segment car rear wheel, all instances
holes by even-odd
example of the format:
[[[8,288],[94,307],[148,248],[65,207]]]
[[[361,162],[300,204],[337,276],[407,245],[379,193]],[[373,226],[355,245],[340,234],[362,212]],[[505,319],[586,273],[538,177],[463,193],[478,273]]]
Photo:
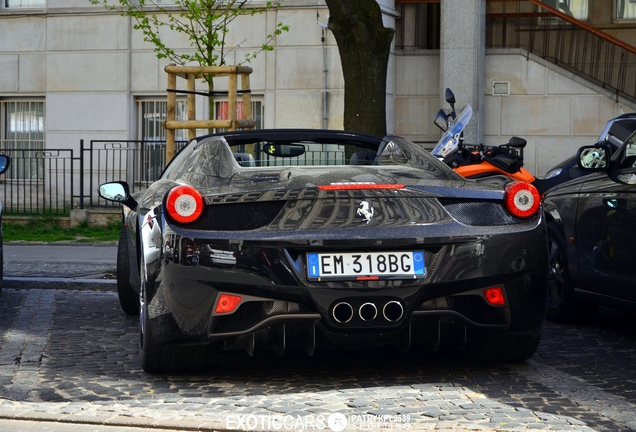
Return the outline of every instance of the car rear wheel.
[[[568,261],[565,240],[554,223],[548,223],[548,230],[549,260],[549,277],[548,300],[547,311],[546,315],[549,320],[557,322],[570,322],[584,317],[593,315],[597,308],[595,305],[583,303],[581,301],[577,301],[574,290],[574,285],[570,277],[568,270]]]
[[[120,304],[122,309],[126,314],[133,315],[137,315],[139,312],[138,295],[130,284],[130,267],[129,254],[126,229],[122,228],[119,238],[117,256],[117,287]]]
[[[167,373],[165,365],[162,367],[161,357],[162,351],[155,343],[150,328],[148,308],[146,300],[147,296],[146,289],[146,279],[145,262],[142,257],[140,268],[140,292],[138,297],[140,326],[140,346],[141,366],[143,370],[149,373]]]
[[[161,374],[187,372],[198,372],[205,368],[207,361],[207,345],[167,346],[159,346],[155,341],[153,337],[150,322],[149,308],[147,292],[147,285],[148,281],[145,263],[142,255],[140,270],[140,294],[138,298],[140,325],[140,345],[141,367],[145,372],[153,374]]]

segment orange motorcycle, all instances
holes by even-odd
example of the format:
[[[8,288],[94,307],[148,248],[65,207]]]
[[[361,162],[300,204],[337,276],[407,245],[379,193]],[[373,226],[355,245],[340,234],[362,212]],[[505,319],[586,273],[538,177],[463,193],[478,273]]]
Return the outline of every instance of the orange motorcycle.
[[[511,179],[533,184],[542,193],[539,185],[541,181],[523,167],[523,159],[522,150],[527,142],[524,138],[512,137],[508,143],[497,146],[486,146],[482,144],[469,146],[464,144],[463,131],[472,116],[472,107],[468,104],[457,113],[455,109],[455,97],[451,89],[446,89],[445,97],[451,108],[450,114],[441,109],[437,114],[434,122],[444,133],[431,153],[436,156],[464,178],[475,179],[504,176]]]

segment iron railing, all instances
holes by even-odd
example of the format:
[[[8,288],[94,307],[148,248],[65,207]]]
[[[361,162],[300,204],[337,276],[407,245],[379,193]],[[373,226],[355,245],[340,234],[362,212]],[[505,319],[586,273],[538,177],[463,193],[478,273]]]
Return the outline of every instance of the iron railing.
[[[74,156],[73,150],[67,149],[51,149],[41,150],[19,149],[2,149],[0,152],[10,157],[11,161],[9,169],[0,178],[0,198],[2,202],[2,206],[4,214],[68,214],[73,204],[73,195],[79,175],[77,169],[79,165],[79,159]]]
[[[81,140],[82,165],[81,170],[85,173],[78,188],[81,192],[79,199],[81,208],[87,207],[99,207],[118,206],[119,204],[108,202],[99,197],[97,191],[100,184],[111,181],[126,181],[129,185],[132,192],[143,190],[160,176],[166,164],[165,141],[134,141],[92,140],[85,145],[85,140]],[[177,151],[185,145],[185,140],[174,143]]]
[[[48,149],[44,150],[22,149],[0,149],[0,153],[11,157],[10,167],[0,178],[0,198],[3,213],[9,215],[44,214],[57,215],[68,215],[73,208],[107,207],[116,205],[98,197],[97,189],[101,183],[120,180],[127,181],[133,192],[145,189],[148,185],[159,177],[165,165],[165,142],[94,140],[86,143],[81,139],[79,156],[73,149]],[[186,142],[177,142],[177,149],[181,148]]]
[[[486,43],[487,48],[521,48],[544,59],[560,66],[612,92],[617,99],[621,97],[636,103],[636,48],[592,26],[537,0],[489,0],[487,4]]]

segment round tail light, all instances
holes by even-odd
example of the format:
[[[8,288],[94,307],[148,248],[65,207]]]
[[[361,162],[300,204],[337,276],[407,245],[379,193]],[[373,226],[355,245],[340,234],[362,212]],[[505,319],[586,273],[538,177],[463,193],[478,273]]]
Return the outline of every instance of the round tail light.
[[[505,188],[505,205],[508,211],[514,216],[521,218],[527,218],[533,215],[538,211],[540,204],[540,196],[536,188],[532,185],[528,183],[515,181],[507,184]]]
[[[166,201],[166,207],[168,215],[177,222],[184,223],[191,223],[198,219],[202,214],[204,207],[204,201],[202,195],[195,189],[189,186],[182,185],[184,186],[177,186],[169,191]]]

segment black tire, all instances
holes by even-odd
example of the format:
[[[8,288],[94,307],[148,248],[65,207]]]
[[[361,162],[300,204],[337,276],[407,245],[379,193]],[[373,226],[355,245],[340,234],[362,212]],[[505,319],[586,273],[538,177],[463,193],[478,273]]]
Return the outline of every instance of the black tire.
[[[119,238],[117,256],[117,287],[118,295],[121,307],[124,312],[129,315],[136,316],[139,312],[139,296],[130,284],[130,257],[128,249],[127,236],[127,232],[125,228],[122,228]]]
[[[144,371],[151,374],[163,374],[189,372],[198,372],[205,369],[207,362],[207,351],[208,345],[164,346],[160,346],[155,343],[150,326],[150,320],[147,301],[147,293],[146,289],[147,279],[145,265],[142,257],[140,268],[140,274],[141,286],[138,305],[140,318],[140,344],[139,348],[141,360],[141,366]]]
[[[580,302],[576,297],[574,289],[575,287],[570,277],[568,269],[568,261],[566,249],[566,241],[557,226],[552,222],[548,224],[549,267],[548,303],[546,315],[547,319],[556,322],[572,322],[593,316],[598,308],[596,305]]]
[[[508,335],[488,334],[482,336],[478,339],[470,342],[465,349],[467,354],[470,359],[480,362],[501,363],[506,362],[510,363],[515,362],[522,362],[531,357],[535,352],[540,341],[540,336],[524,335]]]
[[[146,274],[141,274],[139,279],[142,279],[139,300],[140,332],[140,337],[139,348],[141,360],[141,367],[145,372],[153,374],[165,373],[169,372],[167,365],[162,360],[162,356],[165,352],[154,341],[150,328],[148,306],[145,301],[146,296],[145,289],[145,283],[143,280]],[[142,260],[142,266],[144,265]]]

